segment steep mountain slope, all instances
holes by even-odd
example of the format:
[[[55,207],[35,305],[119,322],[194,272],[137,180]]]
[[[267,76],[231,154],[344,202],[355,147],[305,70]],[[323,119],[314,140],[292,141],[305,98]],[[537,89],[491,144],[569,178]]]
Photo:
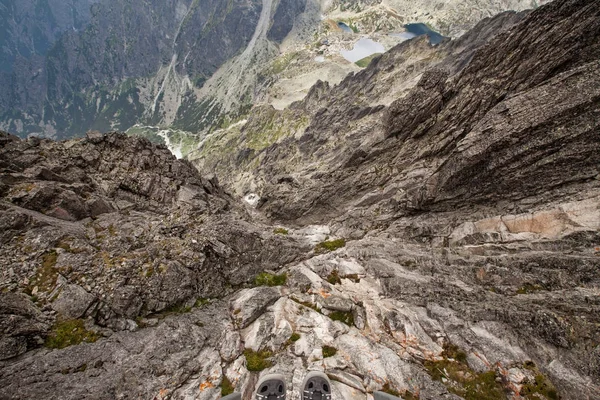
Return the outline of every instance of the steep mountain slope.
[[[0,395],[4,398],[81,398],[216,399],[234,387],[248,399],[261,373],[278,372],[287,377],[290,399],[298,399],[299,385],[308,370],[324,370],[333,381],[333,399],[369,400],[374,389],[397,393],[405,399],[600,399],[600,176],[598,155],[600,143],[600,3],[594,0],[560,0],[528,13],[506,13],[483,21],[459,39],[432,48],[425,37],[402,43],[335,87],[319,82],[306,99],[281,112],[266,106],[253,109],[248,118],[208,137],[195,162],[205,170],[200,175],[188,161],[176,160],[165,147],[117,134],[89,133],[85,139],[57,142],[0,134],[1,257],[0,304]],[[203,178],[216,172],[225,187],[246,196],[248,205],[226,194],[216,180]],[[233,144],[219,152],[218,142]]]
[[[113,126],[117,128],[127,128],[143,117],[149,122],[162,120],[171,121],[183,94],[195,85],[199,85],[223,63],[247,45],[255,29],[262,4],[256,1],[206,2],[183,0],[166,4],[162,2],[125,2],[117,0],[105,0],[94,6],[94,13],[90,22],[81,32],[72,32],[65,35],[53,46],[45,60],[13,72],[4,78],[11,89],[3,93],[0,103],[7,114],[2,117],[5,127],[25,133],[39,131],[38,122],[54,127],[64,137],[90,128],[109,129]],[[42,71],[34,75],[35,81],[30,83],[30,70],[36,68]]]
[[[15,64],[22,65],[23,59],[27,59],[46,55],[53,45],[66,32],[70,30],[78,30],[86,26],[91,17],[91,6],[99,0],[67,1],[52,1],[42,0],[28,1],[2,0],[0,4],[0,19],[2,23],[0,30],[0,71],[10,72],[15,69]]]
[[[427,1],[417,8],[400,2],[396,4],[341,4],[311,0],[251,0],[211,1],[179,0],[171,3],[138,1],[104,0],[54,4],[39,0],[11,1],[2,2],[2,19],[7,21],[3,32],[3,64],[0,81],[5,89],[0,95],[0,128],[23,135],[35,133],[57,138],[78,136],[89,129],[108,130],[126,130],[137,124],[136,132],[187,149],[193,147],[206,132],[244,116],[251,105],[261,102],[283,107],[302,98],[319,77],[325,77],[333,84],[358,67],[340,56],[340,51],[355,44],[364,35],[377,36],[386,46],[397,43],[401,38],[387,34],[403,31],[404,21],[420,20],[454,35],[473,25],[481,16],[509,8],[522,9],[532,6],[528,0],[517,0],[499,3],[481,4],[474,0],[460,0],[440,6]],[[359,34],[344,34],[336,24],[337,20],[348,22]],[[315,39],[332,42],[325,53],[315,47]],[[159,128],[176,128],[178,132],[165,130],[166,141],[153,134]],[[430,20],[432,15],[440,16],[441,20]],[[403,13],[399,14],[392,7],[400,7]]]

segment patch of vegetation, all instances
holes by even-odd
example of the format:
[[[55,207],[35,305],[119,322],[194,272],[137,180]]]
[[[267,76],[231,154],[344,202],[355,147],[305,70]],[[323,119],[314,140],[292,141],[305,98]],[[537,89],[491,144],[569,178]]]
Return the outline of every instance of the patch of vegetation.
[[[285,344],[285,347],[289,346],[297,341],[301,338],[301,335],[295,332],[289,337]]]
[[[328,315],[330,319],[337,321],[341,321],[349,326],[353,326],[354,324],[354,318],[352,312],[335,311]]]
[[[315,311],[319,313],[321,313],[320,309],[318,308],[316,304],[311,304],[313,303],[298,300],[292,297],[290,299],[296,302],[297,303],[302,305]]]
[[[360,281],[360,276],[359,278],[358,274],[349,274],[342,277],[348,279],[349,279],[356,283],[359,283]]]
[[[71,247],[70,243],[65,240],[61,240],[57,245],[56,247],[58,248],[62,248],[64,250],[69,253],[78,254],[83,252],[86,250],[79,248],[75,248]]]
[[[451,343],[447,343],[444,347],[442,354],[443,357],[454,360],[461,363],[466,363],[467,358],[467,354],[461,349],[457,346]]]
[[[406,390],[402,396],[403,399],[406,400],[419,400],[419,397],[420,399],[418,392],[417,394],[413,393],[410,391]]]
[[[273,231],[274,234],[287,235],[289,234],[288,230],[284,228],[278,227],[280,228],[275,228]]]
[[[391,395],[396,397],[400,397],[401,396],[400,392],[396,390],[391,386],[389,382],[386,382],[381,390],[383,392]]]
[[[193,306],[198,308],[208,304],[210,303],[210,300],[206,298],[198,298]]]
[[[36,274],[32,280],[30,286],[31,291],[36,285],[39,292],[51,292],[54,288],[59,272],[56,266],[58,256],[55,250],[42,255],[42,265],[37,269]]]
[[[337,284],[341,284],[341,279],[337,270],[333,270],[329,275],[327,279],[328,282],[333,285]]]
[[[272,64],[270,72],[273,74],[279,74],[285,70],[299,54],[296,52],[290,52],[292,53],[285,54],[275,59]]]
[[[287,280],[287,274],[283,273],[278,275],[271,274],[264,272],[258,275],[255,279],[254,284],[257,286],[281,286],[286,284]]]
[[[247,349],[243,352],[246,359],[246,368],[250,371],[261,371],[272,366],[272,362],[268,359],[273,355],[270,351],[265,350],[256,352],[251,349]]]
[[[524,399],[529,400],[547,399],[554,400],[560,399],[555,387],[538,369],[533,361],[528,361],[524,363],[524,368],[531,370],[535,373],[534,381],[525,383],[522,388],[520,394]]]
[[[334,251],[345,246],[347,244],[346,243],[345,239],[335,239],[337,240],[325,241],[318,243],[315,247],[315,252],[318,254]]]
[[[326,358],[334,356],[337,352],[337,350],[335,347],[324,345],[322,348],[323,357]]]
[[[356,65],[362,68],[366,68],[371,62],[374,58],[380,55],[379,53],[375,53],[375,54],[368,56],[355,62]]]
[[[496,373],[493,371],[478,373],[472,370],[466,363],[466,353],[456,346],[449,344],[444,349],[442,355],[445,359],[438,361],[427,361],[423,364],[433,379],[443,382],[450,392],[462,397],[466,400],[502,400],[506,399],[502,386],[496,380]]]
[[[168,307],[160,313],[164,315],[177,314],[189,313],[192,309],[192,307],[188,306],[187,306],[183,303],[178,303]]]
[[[526,294],[533,293],[538,291],[543,290],[543,287],[539,285],[526,282],[524,285],[517,290],[517,294]]]
[[[94,332],[85,329],[84,322],[81,318],[59,322],[53,327],[51,332],[44,343],[47,348],[60,349],[70,346],[79,344],[83,342],[92,343],[98,340],[100,336]]]
[[[233,393],[235,389],[233,385],[229,379],[224,375],[222,380],[221,387],[221,394],[223,397]]]

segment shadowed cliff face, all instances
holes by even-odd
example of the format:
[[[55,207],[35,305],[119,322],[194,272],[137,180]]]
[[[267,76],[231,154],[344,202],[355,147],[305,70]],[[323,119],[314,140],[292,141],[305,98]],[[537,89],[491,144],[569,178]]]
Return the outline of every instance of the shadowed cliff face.
[[[0,27],[0,71],[7,72],[12,72],[18,59],[25,59],[46,55],[57,40],[67,31],[79,30],[86,26],[91,17],[90,9],[93,4],[100,0],[70,1],[62,1],[30,0],[26,1],[6,0],[0,3],[0,13],[2,20],[2,27]]]
[[[0,97],[2,127],[23,134],[39,132],[63,138],[81,134],[91,128],[105,131],[116,128],[125,130],[138,122],[153,124],[172,118],[180,107],[184,97],[200,87],[224,63],[245,49],[255,33],[263,5],[261,0],[209,1],[178,0],[167,4],[157,1],[124,2],[119,0],[104,0],[87,7],[75,29],[66,29],[63,22],[52,31],[54,14],[47,12],[49,30],[53,35],[42,48],[24,51],[19,43],[30,40],[11,23],[4,38],[15,43],[5,48],[15,48],[6,59],[6,67],[0,76],[4,89]],[[292,28],[296,16],[304,10],[304,1],[285,1],[274,7],[281,17],[274,22],[267,20],[270,37],[280,42]],[[28,14],[14,5],[8,5],[15,20],[26,19]],[[24,2],[39,18],[44,16],[34,2]],[[57,7],[53,12],[60,13],[62,9]],[[76,9],[86,8],[82,3]]]
[[[40,397],[51,391],[63,399],[96,398],[218,399],[231,386],[248,398],[262,373],[284,373],[293,400],[308,369],[325,371],[333,382],[333,400],[364,400],[381,389],[420,399],[600,399],[600,259],[599,82],[600,3],[593,0],[560,0],[527,14],[505,13],[483,21],[460,39],[431,48],[426,38],[412,40],[373,60],[369,67],[333,87],[319,82],[304,100],[283,111],[257,106],[247,119],[209,137],[193,162],[204,169],[200,175],[189,162],[174,159],[164,147],[114,133],[59,143],[0,134],[0,385],[6,398]],[[227,190],[258,201],[249,205],[227,194]],[[216,172],[221,181],[203,178]]]

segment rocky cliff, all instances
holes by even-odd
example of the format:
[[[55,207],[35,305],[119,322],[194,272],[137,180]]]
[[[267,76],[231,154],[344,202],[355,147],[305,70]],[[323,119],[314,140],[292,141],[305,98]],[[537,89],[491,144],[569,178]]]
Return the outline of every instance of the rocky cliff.
[[[249,396],[261,373],[277,372],[285,374],[293,400],[307,370],[323,370],[333,379],[334,399],[369,399],[373,390],[384,390],[407,399],[600,399],[600,305],[598,292],[600,257],[600,118],[600,3],[593,0],[559,0],[530,13],[505,13],[483,21],[460,38],[432,47],[424,37],[400,44],[336,86],[315,84],[306,99],[281,112],[266,106],[255,108],[247,118],[209,136],[192,162],[176,160],[165,147],[115,133],[62,142],[0,135],[1,207],[0,395],[4,398],[81,398],[216,399],[234,389]]]
[[[431,2],[379,4],[379,2],[342,4],[313,0],[249,0],[215,1],[179,0],[168,4],[158,1],[95,0],[74,2],[20,1],[8,0],[0,4],[2,63],[0,70],[0,83],[4,89],[0,95],[0,128],[25,136],[35,134],[57,139],[80,136],[89,129],[124,131],[136,125],[144,127],[131,132],[157,138],[151,132],[159,127],[166,130],[161,141],[189,152],[203,137],[206,132],[244,116],[252,104],[259,102],[284,106],[303,97],[319,76],[337,84],[349,71],[358,70],[357,66],[341,57],[339,51],[353,44],[363,36],[376,33],[386,44],[399,42],[387,33],[403,31],[403,23],[417,20],[427,23],[449,35],[460,35],[484,16],[508,9],[521,9],[538,6],[526,0],[513,0],[499,4],[482,4],[474,0],[457,0],[440,7]],[[315,42],[332,41],[331,56],[324,62],[315,62]],[[357,30],[357,34],[344,35],[334,22],[345,21]]]

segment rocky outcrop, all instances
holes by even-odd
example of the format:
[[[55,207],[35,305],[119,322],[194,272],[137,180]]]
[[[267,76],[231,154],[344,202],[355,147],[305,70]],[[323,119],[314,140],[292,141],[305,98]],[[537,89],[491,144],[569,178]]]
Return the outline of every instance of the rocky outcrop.
[[[448,341],[467,349],[466,362],[478,371],[495,369],[498,380],[508,379],[510,389],[525,396],[522,366],[530,360],[554,383],[561,398],[598,398],[598,305],[595,300],[598,282],[599,173],[598,64],[600,7],[596,1],[557,1],[530,13],[506,13],[484,21],[462,38],[432,48],[420,39],[401,44],[337,86],[317,85],[305,100],[291,107],[310,119],[303,133],[294,132],[257,152],[243,152],[244,142],[236,144],[242,150],[213,164],[202,158],[203,164],[225,177],[225,185],[243,195],[251,192],[259,198],[256,209],[283,224],[292,225],[328,222],[334,237],[352,239],[346,250],[382,288],[383,297],[419,308],[439,324]],[[416,334],[392,311],[375,331],[387,330],[393,337],[399,329]],[[239,129],[250,136],[250,121]],[[430,341],[420,338],[420,346]],[[426,60],[415,57],[424,53]]]
[[[3,330],[3,357],[13,356],[43,342],[52,322],[66,319],[91,318],[96,324],[118,330],[136,327],[135,319],[168,310],[190,307],[200,298],[219,297],[248,282],[265,269],[277,269],[300,256],[303,243],[269,233],[244,221],[247,217],[244,211],[233,206],[216,181],[203,179],[189,162],[177,160],[164,146],[157,146],[144,139],[131,138],[117,133],[102,135],[91,131],[85,139],[59,143],[48,140],[31,139],[24,141],[3,133],[0,154],[2,193],[0,216],[2,227],[2,288],[12,293],[25,293],[36,301],[28,306],[2,311],[19,328]],[[25,328],[19,321],[22,315],[33,325],[38,328]],[[28,335],[38,338],[31,342]]]
[[[238,138],[222,132],[206,141],[232,143],[200,164],[215,171],[228,188],[247,196],[247,206],[185,163],[168,156],[164,147],[114,134],[61,143],[0,135],[1,253],[0,384],[4,398],[41,397],[51,392],[62,398],[100,398],[217,399],[232,386],[248,399],[262,373],[284,373],[293,400],[307,371],[324,370],[333,381],[333,399],[370,399],[375,389],[398,393],[404,398],[439,399],[600,399],[600,306],[598,296],[600,257],[600,182],[598,178],[598,56],[600,4],[592,0],[560,0],[528,14],[506,13],[482,22],[462,39],[431,47],[424,38],[403,43],[339,85],[318,84],[307,99],[282,112],[266,107],[228,129],[243,134]],[[94,216],[87,200],[103,201]]]

